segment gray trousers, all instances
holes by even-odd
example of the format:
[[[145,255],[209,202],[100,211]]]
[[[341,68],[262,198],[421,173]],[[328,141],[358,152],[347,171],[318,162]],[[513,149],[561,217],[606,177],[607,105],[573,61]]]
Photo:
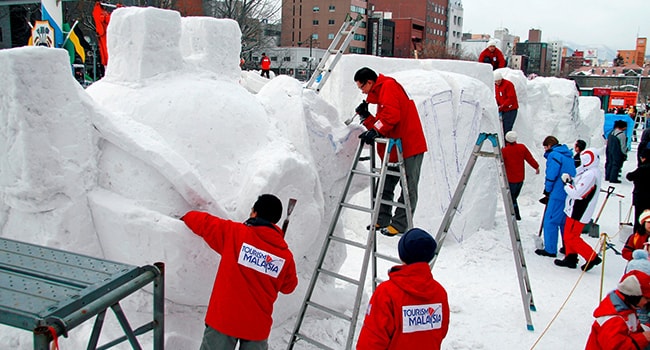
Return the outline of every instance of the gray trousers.
[[[415,211],[418,199],[418,187],[421,167],[423,159],[423,153],[404,159],[404,163],[411,210],[411,215]],[[378,223],[380,227],[384,227],[391,225],[400,232],[404,232],[408,227],[406,212],[403,208],[396,208],[394,217],[392,214],[392,206],[381,204],[377,225]],[[386,200],[393,201],[394,197],[394,191],[401,178],[397,176],[387,175],[385,180],[384,187],[382,194],[382,199]],[[398,200],[399,203],[404,203],[403,193]],[[389,169],[399,172],[399,168],[395,167]]]
[[[238,342],[240,343],[239,350],[268,350],[268,340],[256,341],[251,341],[232,337],[224,334],[206,325],[201,345],[199,350],[234,350]]]

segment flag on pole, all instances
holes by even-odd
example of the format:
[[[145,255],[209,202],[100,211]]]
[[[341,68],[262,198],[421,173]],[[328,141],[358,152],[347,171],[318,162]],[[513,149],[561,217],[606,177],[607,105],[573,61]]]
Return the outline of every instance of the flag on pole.
[[[41,0],[41,4],[42,20],[48,21],[50,25],[54,31],[54,47],[58,48],[62,47],[64,39],[62,28],[62,11],[61,7],[60,0]]]

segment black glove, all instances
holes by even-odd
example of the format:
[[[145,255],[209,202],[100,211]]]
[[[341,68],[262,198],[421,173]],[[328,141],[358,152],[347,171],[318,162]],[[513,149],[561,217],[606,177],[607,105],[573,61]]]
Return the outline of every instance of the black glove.
[[[362,123],[369,115],[370,117],[370,113],[368,110],[368,103],[364,100],[360,105],[356,107],[355,112],[360,116]]]
[[[374,143],[374,139],[380,136],[380,134],[374,129],[370,129],[360,134],[359,137],[362,141],[363,142],[370,145]]]

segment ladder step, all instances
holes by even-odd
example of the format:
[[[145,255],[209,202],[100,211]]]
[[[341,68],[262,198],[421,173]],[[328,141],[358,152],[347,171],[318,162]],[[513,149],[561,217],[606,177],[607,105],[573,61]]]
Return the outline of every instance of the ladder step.
[[[340,274],[334,272],[329,270],[324,269],[320,268],[322,269],[319,269],[319,272],[341,280],[343,280],[351,284],[358,285],[361,283],[359,281]]]
[[[354,209],[365,212],[370,213],[374,212],[373,211],[373,209],[360,206],[348,203],[340,203],[341,206],[347,208]]]
[[[404,208],[405,210],[406,206],[406,205],[402,203],[391,201],[381,199],[380,202],[382,204],[386,204],[395,207]]]
[[[315,346],[320,349],[327,349],[334,350],[334,348],[329,347],[320,342],[317,341],[307,336],[297,332],[296,336],[296,340],[300,339],[305,341],[310,344]]]
[[[364,170],[359,170],[355,169],[351,171],[353,172],[351,173],[356,174],[362,175],[369,176],[373,177],[378,178],[382,175],[381,174],[377,172]]]
[[[333,54],[337,54],[339,51],[339,49],[333,49],[328,51],[330,52],[328,53]]]
[[[307,301],[308,305],[335,316],[348,321],[352,321],[352,318],[338,311],[319,304],[312,301]]]
[[[330,239],[333,240],[346,244],[354,246],[361,249],[366,249],[366,245],[355,241],[349,240],[345,238],[337,236],[332,235],[331,237],[330,235]]]
[[[339,32],[343,35],[347,35],[351,33],[351,31],[349,30],[346,30]]]
[[[393,262],[397,264],[401,264],[402,263],[399,259],[392,256],[387,255],[379,253],[375,253],[375,256],[382,259]]]

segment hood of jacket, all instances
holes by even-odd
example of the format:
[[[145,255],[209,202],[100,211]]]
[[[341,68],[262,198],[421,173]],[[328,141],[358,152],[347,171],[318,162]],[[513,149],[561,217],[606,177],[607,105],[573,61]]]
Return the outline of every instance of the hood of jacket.
[[[565,144],[558,144],[553,146],[543,154],[546,159],[551,153],[556,152],[564,156],[570,157],[571,158],[573,157],[572,153],[569,149]]]
[[[434,281],[429,264],[424,262],[419,262],[406,265],[402,265],[394,266],[389,273],[390,280],[406,293],[421,298],[429,298],[435,295],[437,283]]]

